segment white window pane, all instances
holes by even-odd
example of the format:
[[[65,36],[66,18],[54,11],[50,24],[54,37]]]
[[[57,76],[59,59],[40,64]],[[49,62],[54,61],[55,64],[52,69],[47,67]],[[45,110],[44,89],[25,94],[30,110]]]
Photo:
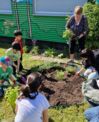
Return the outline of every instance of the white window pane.
[[[4,14],[8,14],[11,13],[11,0],[0,0],[0,13]]]
[[[87,0],[34,0],[34,4],[33,2],[34,6],[34,9],[33,7],[35,14],[39,14],[52,15],[65,15],[67,13],[73,12],[75,6],[78,5],[82,5],[80,6],[85,5],[83,4],[87,2]]]

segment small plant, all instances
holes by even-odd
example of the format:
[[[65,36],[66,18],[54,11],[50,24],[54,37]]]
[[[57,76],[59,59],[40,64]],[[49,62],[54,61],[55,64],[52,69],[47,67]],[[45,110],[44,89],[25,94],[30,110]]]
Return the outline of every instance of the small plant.
[[[64,80],[64,73],[65,75],[64,71],[61,71],[57,70],[55,74],[55,79],[60,80]]]
[[[39,53],[39,47],[38,46],[34,46],[31,51],[33,53],[31,54],[38,55]]]
[[[66,29],[63,33],[63,38],[66,38],[66,40],[70,40],[70,38],[74,35],[72,31],[70,29]]]
[[[38,71],[41,71],[45,69],[50,69],[50,68],[59,66],[60,65],[54,62],[49,62],[47,63],[46,61],[45,63],[39,66]]]
[[[18,96],[19,91],[19,87],[15,87],[15,88],[10,87],[6,90],[5,97],[6,100],[12,108],[14,111],[15,109],[15,102]]]
[[[44,56],[51,57],[55,57],[57,55],[57,51],[53,48],[49,48],[45,50],[44,55]]]
[[[66,72],[70,74],[75,74],[77,69],[75,68],[77,67],[69,66],[67,67],[66,68]]]
[[[31,51],[32,47],[33,46],[30,46],[26,45],[23,49],[25,53],[29,53]]]
[[[58,58],[64,58],[64,54],[62,53],[61,52],[58,56]]]

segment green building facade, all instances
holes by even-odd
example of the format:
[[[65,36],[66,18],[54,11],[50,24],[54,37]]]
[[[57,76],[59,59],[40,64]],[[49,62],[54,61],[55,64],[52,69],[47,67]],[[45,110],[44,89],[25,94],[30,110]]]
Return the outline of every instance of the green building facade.
[[[88,0],[81,0],[80,3],[76,0],[71,0],[71,2],[70,2],[66,0],[61,1],[61,0],[22,0],[1,0],[3,5],[0,3],[2,10],[0,10],[0,36],[13,37],[13,31],[17,29],[20,29],[23,33],[23,37],[29,39],[35,40],[39,40],[55,42],[59,42],[64,43],[65,41],[66,40],[62,38],[63,32],[65,29],[66,19],[66,15],[74,14],[73,13],[74,6],[80,4],[82,5]],[[6,1],[8,3],[5,3],[2,1]],[[8,4],[9,8],[7,8],[7,4]],[[76,1],[76,3],[74,2]],[[66,9],[65,7],[66,5]],[[6,9],[8,10],[5,10]]]

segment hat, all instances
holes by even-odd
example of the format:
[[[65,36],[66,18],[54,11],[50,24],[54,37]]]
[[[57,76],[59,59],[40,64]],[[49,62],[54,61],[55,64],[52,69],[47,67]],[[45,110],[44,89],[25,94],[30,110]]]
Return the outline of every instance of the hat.
[[[14,36],[17,36],[22,35],[22,32],[19,30],[15,30],[14,32]]]
[[[7,65],[8,64],[5,57],[1,57],[0,59],[0,63],[6,64]]]
[[[12,48],[18,51],[20,51],[20,45],[17,43],[16,43],[12,45]]]

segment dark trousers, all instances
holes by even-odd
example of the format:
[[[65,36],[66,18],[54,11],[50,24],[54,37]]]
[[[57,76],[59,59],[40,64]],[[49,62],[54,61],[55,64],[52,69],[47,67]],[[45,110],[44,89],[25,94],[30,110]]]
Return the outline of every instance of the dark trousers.
[[[92,107],[96,107],[99,106],[99,104],[93,103],[95,102],[90,101],[90,99],[86,97],[86,99],[88,102]]]
[[[22,62],[22,54],[20,60],[19,72],[22,71],[23,67]],[[15,66],[11,66],[13,67],[13,74],[16,75],[16,67]],[[14,64],[17,65],[17,61],[14,61]]]
[[[77,40],[75,39],[71,39],[70,42],[69,48],[70,54],[74,54],[76,49],[77,43],[78,40],[79,51],[82,51],[85,47],[85,43],[86,37],[83,37]]]

